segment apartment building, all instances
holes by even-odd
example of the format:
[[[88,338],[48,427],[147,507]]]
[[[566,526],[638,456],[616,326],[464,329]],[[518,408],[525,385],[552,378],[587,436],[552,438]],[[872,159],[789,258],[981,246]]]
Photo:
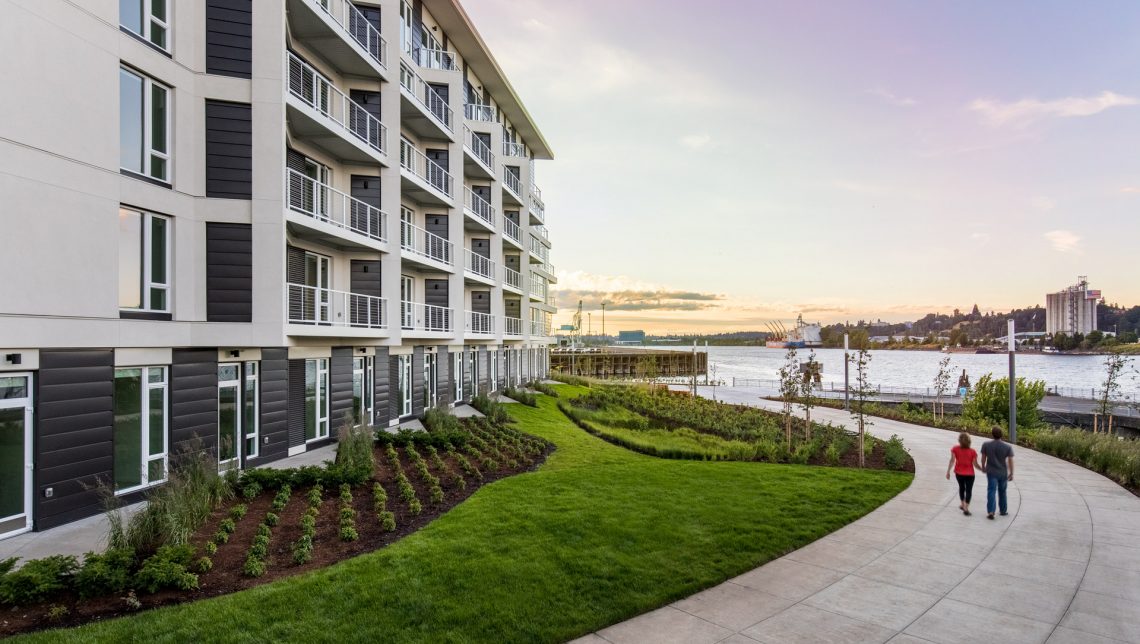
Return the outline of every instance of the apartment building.
[[[0,104],[0,395],[0,537],[49,528],[99,512],[101,484],[129,503],[166,480],[171,465],[185,450],[207,450],[223,469],[252,467],[329,444],[345,421],[386,427],[546,373],[553,301],[546,290],[554,281],[543,202],[534,178],[535,161],[553,158],[550,148],[463,9],[455,0],[119,0],[2,0],[0,4],[0,71],[8,89]]]

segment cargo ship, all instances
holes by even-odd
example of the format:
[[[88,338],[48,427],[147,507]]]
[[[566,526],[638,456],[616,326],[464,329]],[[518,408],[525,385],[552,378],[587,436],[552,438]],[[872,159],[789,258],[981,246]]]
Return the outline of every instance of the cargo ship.
[[[766,324],[771,334],[764,345],[768,348],[775,348],[779,349],[817,347],[822,346],[821,335],[821,325],[817,323],[813,324],[808,324],[803,321],[802,314],[796,320],[795,328],[789,329],[784,326],[782,322],[776,321]]]

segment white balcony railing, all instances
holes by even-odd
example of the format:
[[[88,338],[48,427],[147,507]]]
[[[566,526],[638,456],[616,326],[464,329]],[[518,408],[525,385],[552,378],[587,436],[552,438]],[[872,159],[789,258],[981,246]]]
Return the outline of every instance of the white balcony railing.
[[[543,321],[538,321],[532,320],[530,323],[530,335],[534,337],[544,337],[549,336],[551,327],[550,323]]]
[[[521,291],[522,289],[522,278],[521,273],[503,265],[503,281],[506,286],[512,287]]]
[[[417,102],[443,126],[449,132],[453,131],[452,126],[452,118],[453,112],[447,102],[425,81],[419,75],[406,65],[401,64],[400,79],[401,85],[411,93]]]
[[[531,252],[540,258],[544,263],[549,261],[549,249],[536,237],[532,233],[531,240]]]
[[[465,332],[469,334],[491,335],[495,333],[494,316],[490,314],[471,311],[466,311],[466,327]]]
[[[400,150],[400,162],[402,167],[408,170],[434,188],[451,198],[453,194],[452,190],[453,182],[452,177],[442,166],[430,159],[407,140],[402,138]]]
[[[318,7],[330,16],[352,41],[356,42],[368,55],[383,68],[387,69],[386,60],[386,42],[377,29],[350,0],[311,0],[310,3]]]
[[[449,265],[453,264],[453,244],[448,240],[406,221],[401,221],[401,248],[405,251]]]
[[[407,301],[403,301],[401,308],[401,325],[404,330],[414,330],[432,332],[449,332],[453,331],[452,309],[443,307]]]
[[[517,143],[508,141],[504,141],[504,156],[524,158],[526,157],[526,152],[525,145],[521,143]]]
[[[520,177],[508,167],[504,167],[504,178],[503,176],[504,185],[517,197],[521,200],[521,196],[522,194]]]
[[[466,258],[465,263],[465,270],[483,278],[494,280],[496,263],[488,258],[478,254],[469,249],[465,249]]]
[[[537,233],[541,238],[545,240],[549,240],[549,234],[548,230],[545,225],[532,225],[530,229],[532,233]]]
[[[521,245],[521,229],[519,224],[504,216],[503,219],[503,223],[504,235],[513,240]]]
[[[541,201],[537,201],[532,198],[531,205],[531,210],[541,221],[545,221],[545,212],[544,205]]]
[[[494,156],[489,146],[478,136],[464,124],[464,145],[469,150],[472,155],[493,171],[494,165]]]
[[[386,154],[387,131],[384,125],[374,116],[338,89],[317,70],[291,52],[288,54],[289,72],[289,92],[310,107],[319,112],[331,122],[331,129],[343,131],[360,140],[379,153]]]
[[[380,241],[387,241],[386,229],[387,217],[384,212],[364,202],[292,169],[286,169],[287,201],[290,209],[328,224]]]
[[[506,317],[504,319],[504,335],[513,336],[519,336],[523,335],[523,322],[522,318]]]
[[[542,202],[542,193],[540,188],[536,185],[532,184],[531,189],[531,195],[533,201]]]
[[[530,294],[545,302],[547,291],[547,287],[545,279],[538,275],[532,273],[532,276],[530,280]]]
[[[464,107],[465,118],[468,120],[486,122],[495,122],[494,108],[489,105],[472,104],[466,103]]]
[[[465,208],[493,228],[495,220],[495,209],[491,204],[469,187],[465,187],[465,199],[464,204]]]
[[[288,322],[294,324],[381,329],[387,328],[386,311],[386,300],[382,298],[293,283],[287,283],[287,296]]]
[[[410,55],[419,67],[447,71],[459,71],[455,55],[445,50],[430,49],[423,47],[411,50]]]

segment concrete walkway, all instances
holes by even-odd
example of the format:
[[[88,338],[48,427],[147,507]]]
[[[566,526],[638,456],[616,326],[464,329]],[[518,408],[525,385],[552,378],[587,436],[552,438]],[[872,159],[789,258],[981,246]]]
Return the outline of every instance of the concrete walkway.
[[[958,511],[957,484],[944,478],[954,433],[876,418],[870,431],[883,439],[898,433],[916,461],[916,477],[908,489],[867,516],[811,544],[711,589],[577,640],[583,642],[774,644],[870,642],[962,644],[975,642],[1081,644],[1140,641],[1140,500],[1108,479],[1064,461],[1024,449],[1016,449],[1015,482],[1009,483],[1009,517],[985,518],[985,475],[975,483],[971,518]],[[717,399],[778,409],[780,404],[763,402],[743,392],[718,387]],[[850,416],[838,410],[816,409],[812,415],[823,422],[850,423]]]

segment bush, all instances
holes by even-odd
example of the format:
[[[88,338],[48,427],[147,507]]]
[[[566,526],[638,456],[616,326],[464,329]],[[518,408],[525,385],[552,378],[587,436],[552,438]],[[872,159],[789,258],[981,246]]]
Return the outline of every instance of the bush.
[[[278,514],[271,512],[267,512],[263,520],[264,524],[270,527],[274,527],[278,524],[280,519]]]
[[[41,601],[70,587],[72,579],[79,565],[75,556],[55,555],[29,561],[19,570],[11,570],[16,560],[5,560],[3,567],[9,569],[0,578],[0,604],[24,605]]]
[[[887,468],[895,470],[900,470],[904,469],[908,459],[908,455],[903,445],[902,439],[896,435],[892,435],[885,445],[884,459]]]
[[[537,396],[523,389],[509,387],[504,389],[503,395],[519,403],[532,407],[537,407]]]
[[[235,521],[241,520],[246,514],[248,510],[248,506],[245,504],[237,504],[231,508],[229,513],[229,517]]]
[[[231,519],[228,518],[221,521],[219,525],[219,530],[224,532],[228,534],[232,534],[236,530],[236,526],[235,522]]]
[[[261,559],[249,554],[243,565],[242,572],[245,576],[256,578],[264,575],[266,571],[266,563]]]
[[[155,554],[144,561],[136,577],[137,588],[151,594],[165,588],[172,588],[182,590],[189,590],[198,588],[198,576],[188,571],[194,556],[194,547],[185,544],[177,546],[161,546]]]
[[[445,451],[451,448],[461,448],[467,443],[468,434],[459,428],[458,419],[452,416],[448,416],[456,423],[456,428],[424,431],[416,431],[408,429],[402,429],[394,434],[382,429],[377,431],[375,437],[378,444],[384,447],[392,446],[399,447],[405,447],[409,445],[425,446],[429,445]]]
[[[204,550],[207,556],[213,556],[217,551],[217,544],[212,541],[207,541],[204,546]]]
[[[136,562],[134,553],[124,548],[112,548],[101,554],[90,552],[85,554],[83,564],[75,576],[74,586],[81,598],[87,598],[123,592],[131,586],[133,570]]]
[[[1009,377],[995,379],[989,373],[982,376],[968,394],[963,403],[961,415],[968,420],[1009,426]],[[1016,409],[1018,425],[1028,427],[1033,427],[1041,424],[1038,407],[1045,395],[1045,382],[1040,380],[1028,381],[1018,377],[1016,387],[1017,405]]]
[[[293,544],[293,562],[299,565],[309,562],[312,557],[313,544],[311,534],[305,533]]]
[[[207,556],[203,556],[197,560],[196,564],[196,568],[199,573],[205,573],[210,571],[213,567],[212,560]]]
[[[481,394],[472,398],[471,405],[480,412],[490,421],[496,424],[506,424],[512,422],[512,419],[501,404],[491,400],[485,395]]]
[[[531,386],[532,388],[541,393],[556,399],[559,397],[557,391],[550,385],[540,381],[535,381]]]
[[[375,471],[375,464],[373,448],[374,442],[374,431],[367,427],[354,427],[347,424],[340,429],[335,462],[328,468],[331,474],[337,477],[340,482],[358,485],[371,478]]]
[[[458,419],[442,408],[437,407],[429,409],[423,415],[421,421],[429,433],[438,433],[445,434],[451,432],[457,432],[460,428]]]
[[[550,379],[552,379],[565,384],[589,388],[592,384],[589,379],[569,374],[565,374],[558,372],[550,374]]]

